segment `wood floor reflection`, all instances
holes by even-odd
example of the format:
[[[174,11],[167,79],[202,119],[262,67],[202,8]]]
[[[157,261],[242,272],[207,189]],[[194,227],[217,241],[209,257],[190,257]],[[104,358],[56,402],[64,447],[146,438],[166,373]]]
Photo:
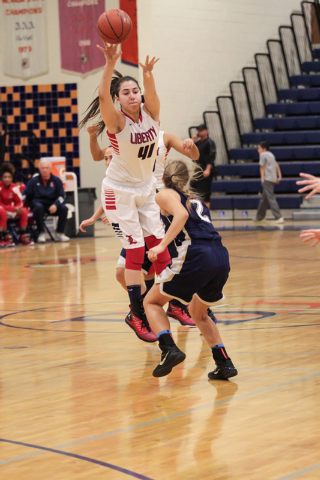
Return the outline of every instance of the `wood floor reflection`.
[[[113,480],[134,478],[157,480],[284,480],[295,478],[314,480],[320,478],[320,408],[320,353],[318,339],[320,335],[320,248],[312,249],[299,240],[299,225],[286,224],[286,229],[247,228],[245,223],[215,222],[229,251],[232,271],[225,290],[225,302],[214,309],[226,348],[240,373],[231,381],[208,381],[206,374],[215,367],[209,349],[197,329],[187,329],[172,321],[172,331],[179,346],[188,356],[168,377],[159,380],[151,376],[160,356],[158,346],[141,342],[123,322],[129,306],[127,296],[115,279],[115,271],[120,245],[112,230],[98,225],[96,237],[73,240],[68,244],[49,244],[0,250],[1,287],[0,294],[0,406],[0,478],[6,480]]]

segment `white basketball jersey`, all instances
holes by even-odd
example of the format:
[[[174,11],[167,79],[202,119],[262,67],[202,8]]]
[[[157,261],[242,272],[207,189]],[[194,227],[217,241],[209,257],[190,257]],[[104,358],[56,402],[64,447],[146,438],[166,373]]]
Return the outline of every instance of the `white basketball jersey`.
[[[148,182],[152,175],[156,158],[159,134],[159,124],[152,119],[145,111],[141,103],[139,121],[137,123],[127,115],[123,113],[125,117],[126,123],[124,128],[119,134],[111,134],[107,132],[111,144],[113,149],[113,157],[109,167],[106,173],[106,178],[112,181],[114,181],[123,185],[128,184],[132,186],[141,186]]]
[[[166,161],[170,150],[165,147],[164,140],[163,141],[164,132],[160,130],[159,134],[159,138],[155,168],[153,173],[157,180],[156,188],[160,191],[160,190],[164,188],[164,185],[162,179],[164,170],[166,165]]]

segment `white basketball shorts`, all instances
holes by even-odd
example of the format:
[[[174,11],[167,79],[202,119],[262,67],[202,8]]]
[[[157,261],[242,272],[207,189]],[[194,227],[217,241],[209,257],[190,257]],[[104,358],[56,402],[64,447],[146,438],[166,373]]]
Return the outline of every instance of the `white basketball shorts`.
[[[125,249],[131,249],[145,246],[144,237],[153,235],[158,239],[162,239],[164,235],[164,228],[160,218],[160,209],[155,200],[156,189],[155,191],[156,178],[152,177],[145,185],[138,187],[117,184],[106,177],[102,182],[101,197],[101,202],[110,223]]]

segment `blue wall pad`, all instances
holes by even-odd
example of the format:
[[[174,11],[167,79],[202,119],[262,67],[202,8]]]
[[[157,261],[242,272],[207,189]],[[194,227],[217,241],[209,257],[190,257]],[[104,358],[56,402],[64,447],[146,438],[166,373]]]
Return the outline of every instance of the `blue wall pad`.
[[[227,176],[250,177],[260,177],[260,169],[258,163],[249,163],[247,164],[235,164],[217,165],[216,169],[218,176]],[[304,162],[278,162],[283,176],[299,176],[300,172],[308,173],[313,175],[320,176],[320,162],[315,161],[311,162],[306,161]]]
[[[259,142],[264,141],[268,141],[272,145],[276,145],[311,144],[315,144],[320,143],[320,131],[295,131],[291,132],[267,132],[247,133],[242,135],[242,139],[244,144],[250,145],[251,144],[258,145]]]
[[[309,61],[307,62],[303,62],[302,65],[302,70],[307,73],[314,72],[320,72],[320,62],[316,61]]]
[[[211,192],[222,192],[230,194],[245,193],[257,193],[262,191],[262,187],[260,179],[241,179],[237,180],[221,180],[213,181],[211,187]],[[275,192],[282,193],[296,193],[300,187],[296,185],[297,178],[283,178],[281,182],[275,186]]]
[[[279,99],[282,100],[287,100],[304,101],[309,100],[313,101],[316,100],[320,100],[320,88],[308,88],[304,89],[285,89],[279,90]]]
[[[295,115],[318,114],[320,114],[320,102],[302,102],[298,103],[274,103],[267,105],[267,110],[268,114],[272,114]]]
[[[320,145],[315,145],[313,146],[301,146],[271,147],[270,150],[275,156],[278,161],[286,159],[292,160],[315,159],[320,159]],[[258,160],[259,158],[258,152],[256,148],[238,148],[236,149],[230,149],[229,152],[230,159],[235,160]]]
[[[217,210],[233,210],[233,197],[229,196],[219,196],[217,197],[215,196],[210,198],[210,205],[212,209]]]
[[[297,117],[270,118],[261,118],[254,121],[256,129],[262,130],[266,129],[281,130],[307,129],[320,129],[320,116],[301,116]]]
[[[295,75],[290,78],[290,82],[292,86],[311,86],[313,87],[320,86],[320,75],[315,74],[313,75]]]
[[[262,196],[256,196],[240,197],[233,196],[233,203],[234,209],[241,209],[239,210],[246,209],[244,210],[256,209]],[[276,198],[279,204],[280,208],[285,209],[291,209],[300,208],[301,200],[301,195],[277,195]]]
[[[257,209],[261,196],[257,195],[252,195],[250,196],[217,196],[211,197],[210,201],[211,209],[216,210],[232,210],[236,209],[241,210],[252,210]],[[277,195],[276,198],[279,204],[280,208],[285,209],[299,209],[301,202],[301,195]]]

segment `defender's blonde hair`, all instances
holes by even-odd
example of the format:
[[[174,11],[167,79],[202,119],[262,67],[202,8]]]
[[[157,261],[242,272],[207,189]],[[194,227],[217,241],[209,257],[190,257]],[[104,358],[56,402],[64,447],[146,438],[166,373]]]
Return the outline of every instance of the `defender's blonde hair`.
[[[187,198],[187,207],[190,212],[191,206],[190,199],[199,199],[199,196],[193,192],[190,186],[191,180],[198,179],[202,171],[200,167],[195,167],[193,162],[187,160],[173,160],[167,163],[164,171],[163,178],[164,183],[166,188],[172,188],[177,190],[184,194]]]

